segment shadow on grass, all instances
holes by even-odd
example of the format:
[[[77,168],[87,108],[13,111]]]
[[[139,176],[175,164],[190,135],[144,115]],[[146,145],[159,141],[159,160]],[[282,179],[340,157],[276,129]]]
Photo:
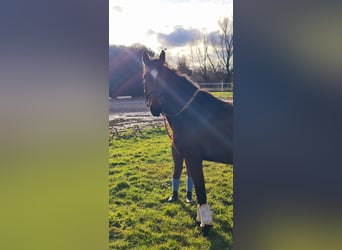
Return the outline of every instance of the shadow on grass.
[[[206,237],[209,242],[210,240],[211,245],[210,249],[213,250],[221,249],[224,250],[232,249],[232,243],[227,241],[227,240],[222,233],[221,233],[215,228],[215,224],[220,226],[221,229],[225,229],[224,233],[228,233],[228,234],[232,235],[232,229],[229,224],[228,221],[219,219],[215,219],[214,222],[214,226],[210,229],[209,233],[210,234]],[[200,228],[196,220],[197,213],[196,204],[194,203],[187,205],[182,201],[178,199],[177,203],[179,203],[184,211],[186,211],[193,220],[194,222],[194,226],[197,226],[199,234],[198,237],[203,237],[200,232]]]
[[[224,234],[228,234],[232,235],[233,231],[227,220],[223,220],[215,217],[213,227],[210,229],[209,234],[206,238],[210,243],[210,250],[215,250],[219,249],[226,250],[232,249],[232,242],[228,241]],[[186,203],[179,199],[173,203],[179,204],[184,211],[188,214],[193,221],[193,227],[198,227],[198,237],[203,237],[201,234],[201,229],[196,221],[197,211],[197,207],[196,202],[191,203],[193,204]],[[159,200],[161,204],[170,203],[166,200],[169,198],[164,198]]]

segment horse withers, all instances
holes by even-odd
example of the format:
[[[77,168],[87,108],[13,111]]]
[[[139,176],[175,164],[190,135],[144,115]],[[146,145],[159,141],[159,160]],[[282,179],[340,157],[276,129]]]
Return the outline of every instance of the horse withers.
[[[204,160],[230,164],[233,164],[233,104],[219,99],[207,92],[199,89],[196,85],[186,77],[179,74],[165,65],[165,53],[163,50],[158,59],[151,59],[145,51],[142,56],[144,68],[143,72],[144,88],[144,92],[147,104],[153,116],[165,115],[173,133],[172,142],[173,146],[184,158],[187,170],[192,178],[194,184],[198,204],[196,220],[199,222],[202,229],[203,235],[207,234],[212,225],[212,212],[207,202],[202,162]]]

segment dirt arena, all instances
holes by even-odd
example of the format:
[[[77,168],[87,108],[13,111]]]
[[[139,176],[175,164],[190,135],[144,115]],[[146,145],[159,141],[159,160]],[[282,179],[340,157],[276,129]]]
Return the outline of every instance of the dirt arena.
[[[153,117],[146,105],[145,100],[142,96],[141,98],[133,98],[113,99],[109,100],[109,126],[114,128],[121,129],[133,127],[136,125],[141,126],[154,124],[158,124],[162,123],[162,116],[158,117]],[[224,101],[233,101],[229,99]]]
[[[142,126],[147,124],[160,123],[162,122],[162,117],[153,117],[150,112],[146,105],[144,98],[132,98],[130,99],[115,99],[109,100],[109,126],[118,128],[118,129],[134,127],[136,125]]]

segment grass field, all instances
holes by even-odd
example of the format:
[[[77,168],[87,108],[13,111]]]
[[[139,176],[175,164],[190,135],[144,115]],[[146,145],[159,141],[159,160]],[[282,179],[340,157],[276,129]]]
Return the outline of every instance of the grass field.
[[[212,94],[216,97],[225,99],[228,98],[233,98],[233,92],[209,92]]]
[[[176,203],[165,202],[171,193],[172,163],[170,141],[163,128],[145,129],[142,135],[136,135],[129,131],[119,139],[114,139],[109,142],[109,231],[110,249],[224,249],[232,249],[233,209],[233,170],[231,165],[204,162],[204,172],[206,183],[208,202],[214,212],[213,216],[214,226],[210,232],[209,237],[205,238],[199,234],[199,227],[195,225],[196,209],[196,204],[185,203],[185,173],[182,174],[179,196],[180,200]],[[193,191],[194,199],[196,193]]]

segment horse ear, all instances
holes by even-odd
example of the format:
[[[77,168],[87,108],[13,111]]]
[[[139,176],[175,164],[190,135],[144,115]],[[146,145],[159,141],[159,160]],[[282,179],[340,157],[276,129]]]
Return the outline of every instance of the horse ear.
[[[162,66],[165,62],[165,52],[163,49],[159,57],[159,62]]]
[[[145,65],[149,65],[150,63],[150,59],[146,51],[143,51],[142,58],[142,60]]]

